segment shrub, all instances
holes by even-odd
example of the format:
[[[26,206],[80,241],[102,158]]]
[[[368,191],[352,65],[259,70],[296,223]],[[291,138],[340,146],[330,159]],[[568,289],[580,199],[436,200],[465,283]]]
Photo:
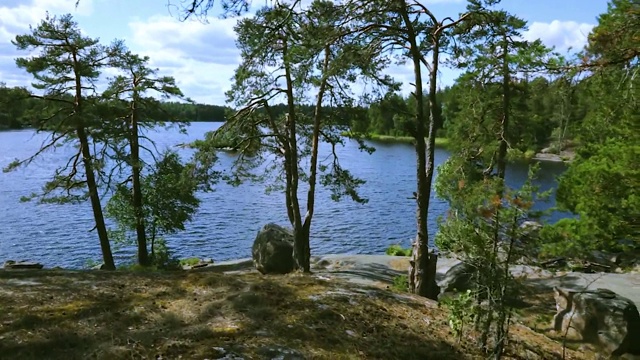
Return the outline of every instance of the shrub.
[[[180,265],[186,265],[190,266],[197,265],[199,262],[200,264],[200,259],[196,257],[192,257],[190,258],[180,259],[179,261]]]
[[[393,282],[390,288],[394,291],[401,292],[407,292],[409,291],[409,287],[408,276],[406,275],[399,275],[393,278]]]
[[[411,248],[404,249],[401,245],[397,244],[393,244],[386,249],[386,254],[392,256],[411,256],[412,252]]]

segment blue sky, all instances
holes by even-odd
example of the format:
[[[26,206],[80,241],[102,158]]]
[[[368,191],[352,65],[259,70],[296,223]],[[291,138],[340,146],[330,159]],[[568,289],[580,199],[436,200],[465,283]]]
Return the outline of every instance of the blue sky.
[[[178,18],[180,14],[177,8],[183,0],[81,0],[79,8],[74,7],[76,0],[0,0],[0,80],[9,86],[28,85],[31,80],[30,76],[15,67],[15,57],[29,55],[17,51],[10,42],[16,35],[28,33],[30,25],[36,25],[45,15],[47,11],[52,14],[72,13],[86,35],[99,38],[106,44],[117,38],[125,40],[131,50],[142,55],[150,55],[152,66],[159,68],[161,74],[173,76],[185,94],[198,102],[217,104],[224,104],[224,93],[229,87],[233,71],[239,62],[239,53],[235,47],[235,37],[232,29],[238,19],[219,19],[213,16],[208,16],[208,23],[197,21],[180,22]],[[580,48],[584,45],[590,29],[596,24],[598,15],[606,11],[607,0],[503,0],[501,6],[529,22],[529,29],[525,34],[526,39],[540,38],[547,46],[555,46],[558,51],[565,52],[569,47]],[[422,0],[438,17],[455,16],[464,10],[465,0]],[[403,92],[408,92],[411,70],[408,66],[397,66],[389,69],[389,74],[406,83]],[[453,70],[442,69],[441,85],[451,84],[457,75]],[[258,0],[255,4],[264,4],[264,0]]]

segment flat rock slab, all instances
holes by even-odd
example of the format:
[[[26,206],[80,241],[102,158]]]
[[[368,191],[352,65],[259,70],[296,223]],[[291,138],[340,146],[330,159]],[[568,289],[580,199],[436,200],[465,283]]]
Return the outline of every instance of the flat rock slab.
[[[312,270],[316,272],[332,274],[361,285],[379,285],[392,283],[395,276],[406,275],[408,266],[409,257],[403,257],[384,255],[347,255],[337,254],[314,257],[312,261]],[[526,277],[525,283],[551,290],[554,286],[572,290],[579,290],[605,288],[631,300],[640,308],[640,274],[632,273],[619,274],[615,273],[559,273],[554,275],[552,272],[531,266],[517,265],[512,268],[513,275]],[[440,281],[449,269],[461,261],[455,259],[439,257],[437,267],[437,277]]]
[[[44,266],[41,264],[36,262],[22,261],[17,261],[9,260],[4,263],[4,269],[42,269]]]
[[[333,275],[361,285],[387,285],[393,282],[393,278],[400,275],[406,275],[409,262],[409,257],[383,255],[365,255],[331,254],[312,257],[312,271],[319,274],[326,274],[328,281]],[[575,290],[584,290],[588,285],[588,289],[605,288],[631,300],[640,308],[640,274],[635,273],[618,274],[614,273],[595,273],[591,274],[579,273],[560,273],[556,274],[536,267],[519,265],[513,267],[512,272],[515,276],[526,276],[528,284],[551,290],[554,286],[566,289]],[[237,260],[218,262],[205,267],[189,270],[192,271],[206,271],[230,273],[254,271],[252,259],[246,258]],[[440,281],[449,269],[461,261],[455,259],[439,257],[437,267],[437,276]]]

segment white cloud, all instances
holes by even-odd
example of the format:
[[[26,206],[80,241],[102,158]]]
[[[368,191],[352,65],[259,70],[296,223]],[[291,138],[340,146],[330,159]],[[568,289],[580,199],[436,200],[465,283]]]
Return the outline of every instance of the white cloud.
[[[587,37],[594,25],[586,23],[580,23],[573,21],[566,21],[554,20],[550,23],[534,22],[529,26],[529,30],[524,35],[525,40],[533,41],[540,38],[544,44],[548,46],[552,46],[561,51],[567,51],[570,47],[574,50],[579,50],[587,44]]]
[[[236,47],[235,42],[236,36],[233,30],[238,18],[226,19],[211,18],[208,23],[193,21],[181,22],[172,17],[166,16],[155,16],[148,19],[134,21],[129,24],[132,34],[128,40],[130,48],[136,53],[149,56],[151,65],[158,68],[162,74],[175,77],[178,84],[186,95],[197,101],[220,104],[224,103],[223,92],[230,87],[230,81],[234,70],[241,60],[239,51]]]
[[[68,13],[75,15],[90,15],[93,10],[92,0],[82,0],[76,9],[76,0],[33,0],[25,4],[25,2],[20,0],[3,0],[0,6],[0,55],[0,78],[9,86],[23,86],[29,84],[31,77],[21,70],[18,70],[15,65],[15,58],[26,54],[18,52],[11,42],[17,35],[29,33],[29,25],[35,26],[46,16],[47,12],[52,15]]]

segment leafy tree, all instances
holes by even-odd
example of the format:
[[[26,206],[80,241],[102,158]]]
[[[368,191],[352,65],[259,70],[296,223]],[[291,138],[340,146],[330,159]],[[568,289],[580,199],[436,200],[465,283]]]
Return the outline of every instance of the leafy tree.
[[[94,216],[95,226],[100,242],[105,268],[113,271],[115,267],[100,202],[99,185],[95,174],[103,164],[102,157],[91,152],[93,140],[90,135],[93,127],[96,123],[91,110],[95,99],[95,85],[110,50],[101,45],[94,39],[83,37],[77,24],[69,14],[58,17],[48,16],[27,35],[18,35],[12,43],[20,50],[38,51],[35,56],[16,59],[17,66],[32,74],[36,81],[32,86],[36,89],[42,91],[42,95],[31,96],[47,104],[45,115],[35,123],[37,130],[49,132],[48,141],[42,145],[36,154],[24,160],[16,160],[7,170],[29,164],[35,157],[64,143],[77,148],[74,154],[63,167],[56,170],[53,180],[46,184],[41,200],[58,203],[62,202],[90,200]]]
[[[546,248],[549,253],[579,255],[594,250],[620,251],[640,245],[640,203],[638,199],[638,156],[640,140],[638,125],[640,121],[638,66],[639,45],[635,40],[640,29],[637,22],[638,12],[637,2],[628,0],[614,0],[609,3],[607,12],[598,18],[599,22],[589,35],[589,43],[585,52],[570,71],[589,69],[588,76],[580,81],[588,93],[589,106],[580,127],[574,130],[579,143],[576,160],[571,163],[567,172],[560,177],[556,200],[562,208],[580,216],[574,219],[565,219],[552,227],[545,229],[548,242]]]
[[[437,128],[442,122],[437,90],[438,67],[440,63],[440,52],[447,46],[450,30],[463,21],[469,14],[464,14],[455,21],[448,17],[440,20],[424,5],[416,1],[394,1],[390,2],[372,1],[359,4],[360,18],[374,38],[383,45],[383,49],[392,51],[389,56],[397,57],[396,52],[400,52],[400,62],[409,62],[412,66],[414,74],[412,100],[414,106],[411,112],[413,116],[412,124],[403,123],[408,133],[414,138],[417,162],[416,166],[417,188],[416,195],[417,209],[416,213],[417,233],[409,273],[409,282],[412,293],[436,299],[438,291],[435,279],[437,257],[433,252],[429,253],[427,223],[433,173],[435,141]],[[428,68],[429,78],[429,91],[425,97],[423,82],[423,65]]]
[[[242,20],[236,28],[243,61],[234,76],[235,84],[227,96],[239,108],[238,112],[209,139],[219,146],[229,146],[229,141],[237,141],[234,146],[241,154],[235,166],[234,183],[244,179],[265,179],[271,174],[284,183],[283,187],[276,184],[268,189],[284,189],[288,217],[294,232],[294,256],[297,268],[307,273],[310,269],[310,230],[314,211],[316,183],[319,177],[322,184],[330,188],[335,201],[346,195],[359,202],[367,201],[357,196],[356,188],[364,182],[355,178],[341,166],[334,148],[341,143],[341,126],[333,120],[354,113],[353,95],[349,85],[360,73],[385,85],[389,79],[378,78],[377,72],[380,65],[376,59],[379,49],[350,25],[348,7],[316,0],[306,11],[295,12],[288,5],[279,5],[259,11],[254,18]],[[325,164],[317,157],[320,141],[328,142],[334,149],[332,157]],[[308,183],[306,211],[303,216],[298,194],[301,180]],[[285,100],[285,113],[279,113],[273,109],[272,102],[279,97]],[[302,166],[302,159],[309,157],[308,173]],[[314,104],[308,112],[302,103],[313,100]],[[271,153],[275,162],[267,162],[265,153]],[[267,172],[260,168],[259,175],[252,171],[265,164]],[[326,105],[331,105],[330,111],[325,111]]]
[[[140,187],[142,198],[142,205],[141,214],[136,211],[135,191],[128,185],[124,183],[118,185],[113,195],[109,200],[106,207],[106,215],[115,221],[118,227],[115,233],[119,235],[120,240],[129,243],[127,235],[130,231],[138,232],[141,221],[138,217],[142,214],[145,234],[145,239],[150,239],[150,259],[146,265],[164,266],[167,259],[163,258],[165,251],[157,251],[157,240],[164,236],[185,230],[185,224],[192,220],[200,204],[200,200],[195,195],[199,185],[198,179],[192,176],[190,164],[184,165],[176,152],[166,151],[160,155],[158,162],[153,169],[149,169],[149,173],[141,178]]]
[[[142,172],[146,164],[140,154],[141,150],[149,152],[150,157],[154,155],[151,149],[140,143],[140,139],[147,140],[155,149],[155,144],[142,131],[166,125],[161,104],[153,95],[166,99],[174,98],[184,98],[183,94],[175,84],[175,80],[171,77],[159,77],[156,70],[148,67],[149,58],[133,54],[120,44],[118,51],[111,54],[110,64],[123,73],[113,78],[103,96],[108,100],[117,99],[116,103],[121,106],[113,108],[113,112],[117,114],[116,126],[120,127],[121,135],[111,134],[110,137],[120,138],[115,153],[121,156],[131,170],[131,174],[127,181],[131,181],[132,201],[132,209],[136,224],[135,228],[137,236],[138,261],[141,266],[148,266],[150,262],[148,256],[142,185]],[[183,129],[187,122],[179,122],[178,126]]]
[[[439,246],[454,253],[476,269],[477,303],[486,297],[488,306],[475,318],[481,333],[480,346],[486,348],[490,337],[494,339],[492,353],[497,360],[502,356],[507,335],[510,311],[506,302],[512,283],[509,268],[513,260],[513,247],[520,237],[519,223],[532,217],[531,208],[534,190],[529,181],[521,190],[513,191],[505,185],[507,154],[511,133],[510,124],[520,105],[513,96],[521,85],[515,76],[523,71],[532,69],[544,63],[547,51],[539,41],[531,42],[518,40],[526,22],[504,11],[484,8],[479,2],[471,1],[469,8],[473,17],[457,29],[461,34],[458,52],[462,60],[459,65],[467,70],[457,84],[466,96],[458,99],[459,113],[449,134],[457,151],[440,169],[437,188],[439,196],[449,201],[452,214],[441,226],[437,237]]]

